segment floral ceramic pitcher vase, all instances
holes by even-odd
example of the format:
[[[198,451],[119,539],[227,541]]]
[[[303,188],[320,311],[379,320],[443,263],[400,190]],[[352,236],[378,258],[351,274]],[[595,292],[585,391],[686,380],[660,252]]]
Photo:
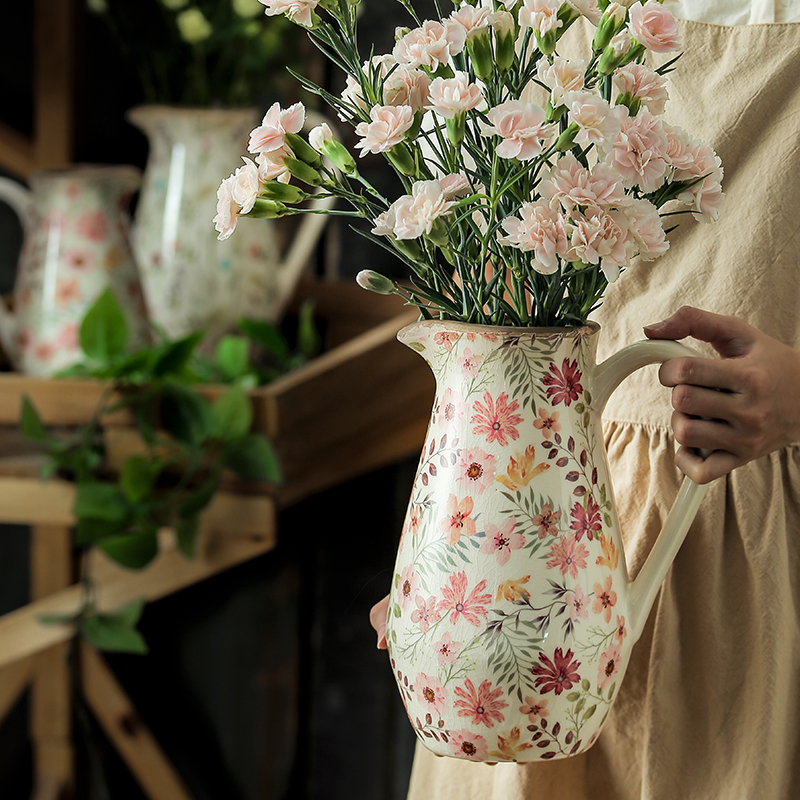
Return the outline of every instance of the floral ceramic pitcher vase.
[[[647,562],[635,581],[629,583],[600,425],[601,412],[609,395],[626,376],[643,365],[694,353],[676,342],[638,342],[596,366],[597,325],[574,329],[511,329],[427,320],[404,328],[398,338],[425,358],[435,374],[438,388],[403,530],[390,596],[387,635],[391,663],[408,715],[420,740],[435,753],[477,761],[528,761],[566,757],[587,750],[599,734],[657,591],[694,517],[705,490],[687,479]]]
[[[280,313],[274,309],[279,288],[275,277],[280,255],[277,228],[272,220],[258,220],[227,241],[218,241],[213,222],[216,209],[216,193],[220,183],[246,147],[248,134],[256,122],[255,110],[244,109],[195,108],[151,105],[132,108],[127,117],[148,136],[149,150],[142,188],[135,214],[132,238],[151,320],[173,338],[204,329],[209,346],[222,335],[235,329],[239,317],[278,318]]]
[[[0,178],[0,201],[9,203],[23,223],[24,237],[14,288],[14,314],[0,306],[0,339],[16,370],[32,375],[49,376],[83,359],[79,344],[79,326],[86,312],[105,289],[111,289],[125,310],[132,348],[144,346],[149,340],[149,325],[137,268],[129,241],[129,203],[140,184],[141,174],[137,168],[120,165],[87,165],[37,172],[30,178],[30,190],[7,178]]]

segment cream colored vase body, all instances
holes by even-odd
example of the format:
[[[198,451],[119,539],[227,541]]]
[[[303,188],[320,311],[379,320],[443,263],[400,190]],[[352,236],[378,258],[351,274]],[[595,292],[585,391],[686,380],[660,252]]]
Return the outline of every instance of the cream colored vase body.
[[[279,287],[275,272],[279,261],[277,229],[271,220],[250,220],[225,242],[218,241],[213,221],[216,211],[216,193],[222,180],[239,164],[246,149],[248,134],[257,121],[255,111],[151,106],[132,108],[128,118],[148,136],[149,150],[142,188],[134,219],[133,246],[141,274],[151,320],[173,338],[201,329],[207,332],[207,343],[236,328],[236,321],[243,316],[265,319],[278,316]]]
[[[634,582],[629,582],[601,429],[601,413],[610,394],[626,376],[643,365],[695,353],[677,342],[637,342],[599,366],[595,362],[598,326],[575,329],[511,329],[432,321],[412,324],[398,338],[425,358],[437,378],[435,403],[403,530],[390,597],[387,636],[392,666],[410,721],[423,744],[438,754],[479,761],[532,761],[566,757],[586,750],[599,735],[658,589],[694,517],[705,490],[687,479],[647,562]]]
[[[0,199],[15,209],[23,224],[24,236],[14,289],[14,315],[0,307],[0,338],[16,370],[45,377],[71,365],[82,358],[79,344],[79,326],[90,306],[106,288],[110,288],[126,312],[132,348],[144,346],[149,341],[149,328],[138,272],[129,241],[129,203],[141,180],[140,171],[134,167],[111,165],[82,165],[63,169],[42,171],[31,176],[30,190],[7,178],[0,178]]]

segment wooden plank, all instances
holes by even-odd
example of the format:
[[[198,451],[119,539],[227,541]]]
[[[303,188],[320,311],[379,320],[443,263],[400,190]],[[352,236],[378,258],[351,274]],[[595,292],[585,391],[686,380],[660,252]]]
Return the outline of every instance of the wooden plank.
[[[28,686],[33,673],[35,661],[32,657],[9,665],[0,670],[0,721],[2,721],[16,703],[20,695]]]
[[[55,479],[45,482],[34,478],[0,477],[0,523],[35,525],[58,525],[69,526],[74,524],[74,516],[72,512],[75,495],[75,487],[71,482]]]
[[[35,157],[37,169],[59,167],[70,163],[73,158],[75,135],[76,58],[78,49],[79,0],[35,0],[34,13],[34,79],[35,85],[34,118]]]
[[[34,144],[32,140],[0,120],[0,162],[6,170],[22,178],[28,178],[35,169]]]
[[[139,715],[131,700],[119,684],[103,658],[92,647],[82,644],[80,648],[81,674],[81,684],[86,701],[100,724],[137,781],[150,800],[193,800],[177,771],[167,758],[154,736]]]
[[[416,312],[396,317],[319,358],[269,387],[275,396],[277,433],[275,444],[284,467],[286,485],[275,493],[279,503],[283,506],[398,459],[419,452],[423,442],[434,394],[434,381],[431,371],[420,356],[396,341],[397,332],[417,317]]]
[[[50,648],[38,655],[31,685],[31,705],[30,726],[36,783],[42,793],[51,791],[48,787],[54,783],[65,791],[75,783],[74,750],[72,739],[72,713],[70,668],[68,662],[68,644],[64,643]],[[31,595],[35,601],[67,587],[72,583],[72,562],[73,556],[70,527],[37,525],[31,528]]]
[[[274,502],[265,496],[238,497],[221,493],[216,496],[212,506],[204,517],[198,557],[189,560],[175,548],[174,538],[169,531],[162,532],[160,554],[148,568],[140,571],[127,570],[113,564],[99,552],[92,552],[89,568],[97,583],[98,609],[102,612],[112,612],[139,598],[154,601],[273,549],[276,543]],[[70,615],[77,612],[81,604],[81,586],[76,584],[0,617],[0,668],[70,639],[75,633],[70,625],[43,625],[37,619],[44,614]]]

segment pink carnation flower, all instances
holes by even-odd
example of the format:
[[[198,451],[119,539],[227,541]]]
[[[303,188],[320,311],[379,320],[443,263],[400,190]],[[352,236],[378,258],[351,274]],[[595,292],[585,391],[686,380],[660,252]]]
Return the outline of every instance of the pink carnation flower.
[[[295,103],[284,111],[276,101],[266,113],[259,127],[255,128],[250,135],[248,149],[250,153],[262,153],[280,149],[285,146],[285,133],[298,133],[302,130],[305,119],[305,109],[302,103]]]
[[[450,119],[469,110],[477,108],[482,110],[486,108],[486,102],[480,87],[474,83],[470,83],[468,73],[456,70],[454,78],[435,78],[430,85],[428,96],[428,102],[426,108],[435,112],[441,116]]]
[[[243,158],[244,165],[236,170],[232,176],[231,189],[232,200],[240,207],[240,213],[245,214],[252,210],[259,193],[260,188],[259,171],[257,166],[251,159]]]
[[[582,16],[586,17],[595,27],[599,24],[602,14],[598,4],[597,0],[565,0],[566,5],[570,7],[576,12]]]
[[[263,183],[269,180],[276,180],[282,183],[289,183],[291,176],[285,165],[285,159],[288,157],[295,157],[293,152],[288,146],[284,145],[278,149],[258,154],[255,160],[259,170],[259,180]]]
[[[665,78],[643,64],[631,63],[616,70],[613,75],[613,82],[621,94],[627,94],[637,99],[654,115],[664,114],[666,103],[669,98]]]
[[[234,176],[231,176],[223,180],[217,192],[217,199],[216,214],[213,220],[214,226],[218,233],[218,240],[223,241],[230,237],[237,225],[239,213],[239,207],[233,199],[232,192]]]
[[[537,66],[538,77],[551,91],[551,105],[555,108],[563,104],[563,99],[566,92],[582,90],[584,86],[584,78],[586,67],[585,61],[578,59],[569,59],[556,55],[552,64],[545,59],[540,59]]]
[[[438,181],[419,181],[413,184],[411,194],[402,196],[391,206],[387,215],[387,223],[390,217],[393,224],[393,232],[397,239],[414,239],[431,232],[434,222],[440,217],[448,213],[454,205],[454,201],[447,199]]]
[[[620,123],[618,118],[608,102],[590,92],[575,91],[566,93],[564,97],[564,105],[568,107],[569,120],[577,125],[579,130],[575,137],[575,142],[584,145],[595,144],[601,153],[606,153],[615,140],[620,130]]]
[[[361,122],[356,126],[355,131],[362,139],[354,146],[362,151],[361,156],[368,152],[377,153],[390,150],[402,142],[405,134],[412,126],[414,121],[414,112],[410,106],[374,106],[370,112],[370,122]]]
[[[606,160],[620,174],[623,184],[628,188],[637,186],[645,193],[653,192],[662,185],[669,166],[667,160],[667,139],[661,120],[653,115],[647,108],[642,108],[635,117],[631,117],[625,106],[620,106],[620,131]]]
[[[533,269],[542,274],[552,274],[558,269],[558,256],[566,256],[569,248],[563,219],[544,202],[524,203],[520,208],[520,217],[506,217],[501,224],[507,235],[500,238],[500,243],[518,248],[524,252],[534,252]]]
[[[410,106],[415,114],[423,110],[428,102],[428,95],[431,79],[424,71],[397,65],[384,81],[382,92],[383,104],[391,106]]]
[[[651,202],[645,199],[638,199],[630,198],[620,208],[627,218],[629,233],[635,241],[639,258],[645,261],[651,261],[664,253],[669,249],[669,245],[658,210]]]
[[[421,26],[406,33],[396,42],[392,53],[397,62],[413,68],[426,67],[434,71],[440,66],[447,64],[452,56],[462,52],[466,42],[466,34],[462,26],[446,20],[444,24],[436,21],[427,21]]]
[[[266,7],[264,12],[268,16],[285,15],[294,22],[305,27],[313,27],[313,19],[312,12],[321,0],[257,0]]]
[[[648,0],[645,4],[638,2],[630,7],[630,29],[636,41],[655,53],[665,53],[673,51],[679,47],[680,41],[677,22],[673,14],[657,0]]]
[[[496,149],[498,157],[509,159],[530,160],[541,154],[543,141],[553,129],[552,125],[545,123],[545,113],[542,108],[534,104],[513,100],[502,103],[488,111],[487,116],[491,125],[481,124],[481,135],[486,136],[500,136],[503,140]]]
[[[538,35],[543,35],[562,26],[563,22],[558,19],[558,13],[561,6],[561,0],[523,0],[518,11],[518,18],[520,27],[533,29]]]
[[[483,29],[488,28],[491,22],[491,12],[489,8],[464,4],[458,10],[453,12],[448,18],[448,20],[460,26],[464,29],[465,34]]]
[[[603,162],[598,163],[590,170],[582,166],[571,151],[560,158],[541,183],[539,189],[542,198],[550,202],[551,207],[561,206],[568,212],[577,207],[605,207],[616,206],[624,201],[625,195],[619,173]]]
[[[467,195],[472,191],[468,179],[463,175],[459,173],[451,173],[438,180],[439,184],[446,199],[451,200]]]
[[[705,176],[702,181],[691,186],[678,196],[678,200],[690,206],[696,219],[707,221],[717,219],[724,196],[721,183],[723,175],[723,170],[720,158],[708,144],[696,139],[690,143],[691,164],[686,168],[675,170],[674,181],[693,181],[701,176]]]
[[[570,242],[578,259],[589,264],[599,264],[607,280],[612,283],[618,278],[621,266],[627,265],[632,255],[633,243],[629,235],[627,218],[622,212],[611,210],[587,209],[584,215],[575,211],[572,216],[572,224]]]

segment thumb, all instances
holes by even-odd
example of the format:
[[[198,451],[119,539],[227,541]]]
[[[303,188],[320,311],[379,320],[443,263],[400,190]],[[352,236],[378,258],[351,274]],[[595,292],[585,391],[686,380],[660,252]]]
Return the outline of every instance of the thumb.
[[[727,357],[743,356],[748,350],[753,340],[751,327],[735,317],[720,315],[685,305],[667,319],[644,327],[644,334],[651,339],[670,339],[677,340],[689,337],[709,343],[721,355]]]

